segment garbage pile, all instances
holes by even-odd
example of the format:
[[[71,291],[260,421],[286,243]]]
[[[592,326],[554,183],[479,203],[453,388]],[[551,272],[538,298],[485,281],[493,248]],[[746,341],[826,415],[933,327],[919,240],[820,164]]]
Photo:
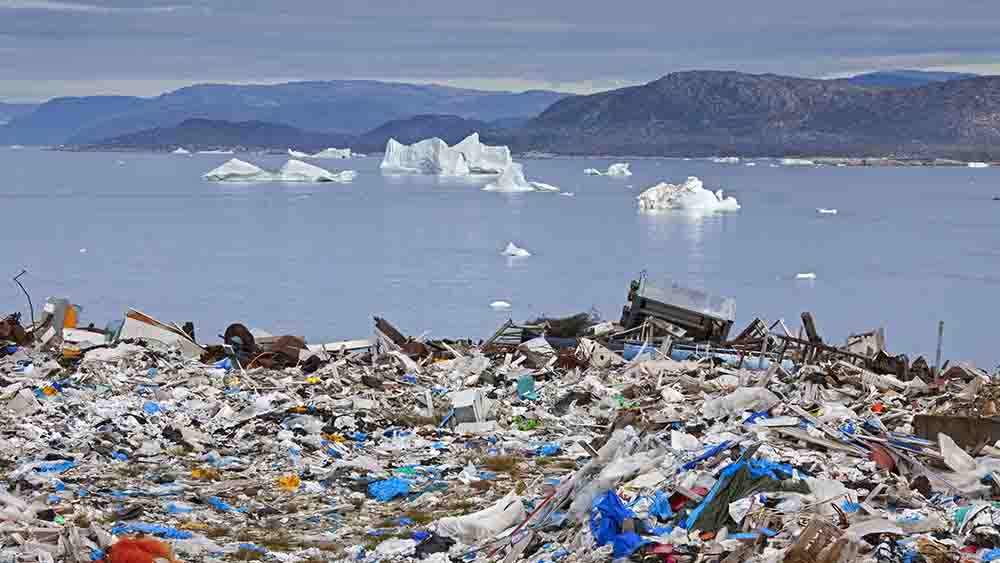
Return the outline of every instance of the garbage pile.
[[[0,561],[309,561],[429,561],[582,562],[615,560],[724,563],[947,562],[1000,560],[1000,433],[998,378],[967,364],[936,367],[886,353],[880,332],[860,334],[841,347],[825,343],[806,313],[800,337],[758,319],[730,340],[731,303],[680,290],[656,291],[642,279],[632,285],[621,322],[603,322],[589,315],[506,324],[485,342],[409,338],[383,318],[376,318],[372,339],[310,346],[302,337],[270,335],[235,322],[214,347],[197,343],[193,326],[179,327],[134,311],[108,329],[66,327],[75,307],[66,300],[50,300],[41,319],[26,328],[15,315],[0,322],[0,461],[6,472],[0,500]]]

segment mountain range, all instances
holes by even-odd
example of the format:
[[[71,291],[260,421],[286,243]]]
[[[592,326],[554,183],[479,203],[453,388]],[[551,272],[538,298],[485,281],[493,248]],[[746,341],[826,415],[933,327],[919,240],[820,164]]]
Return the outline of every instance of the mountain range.
[[[524,119],[533,117],[567,94],[537,90],[517,93],[475,90],[431,85],[346,80],[318,82],[299,82],[270,85],[240,85],[206,84],[186,87],[152,98],[101,96],[56,98],[42,104],[29,114],[13,118],[7,126],[0,128],[0,143],[38,145],[86,144],[142,130],[175,126],[185,120],[193,118],[232,121],[262,121],[327,133],[360,134],[391,120],[407,118],[420,114],[449,113],[463,118],[489,121],[501,119]]]
[[[161,150],[177,147],[317,150],[330,146],[349,147],[362,152],[380,152],[390,136],[406,143],[437,135],[452,143],[477,130],[487,144],[508,144],[515,152],[538,151],[565,154],[688,156],[719,155],[943,156],[971,159],[998,159],[1000,142],[1000,78],[915,71],[887,71],[839,79],[810,79],[768,74],[756,75],[727,71],[688,71],[673,73],[646,84],[580,96],[541,91],[513,93],[360,81],[314,82],[264,86],[195,85],[151,99],[108,96],[54,99],[0,127],[0,142],[30,143],[37,138],[89,148]]]

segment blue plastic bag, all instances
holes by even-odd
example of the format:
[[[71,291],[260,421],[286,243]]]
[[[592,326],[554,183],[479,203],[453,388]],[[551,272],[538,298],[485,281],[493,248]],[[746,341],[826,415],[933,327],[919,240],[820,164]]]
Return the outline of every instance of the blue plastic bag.
[[[649,510],[649,514],[662,520],[668,519],[674,515],[668,496],[663,491],[657,490],[654,496],[653,503]]]
[[[517,394],[519,399],[524,400],[537,400],[539,397],[535,390],[535,380],[533,376],[529,374],[520,377],[517,382]]]
[[[410,486],[408,482],[396,477],[374,482],[368,484],[368,491],[370,495],[381,502],[386,502],[400,496],[407,496],[410,492]]]
[[[613,557],[617,559],[629,556],[642,546],[650,542],[643,539],[637,534],[633,532],[626,532],[616,536],[613,541]]]
[[[635,518],[635,514],[624,505],[613,489],[609,490],[597,504],[591,515],[590,523],[591,531],[598,545],[602,546],[613,542],[615,538],[621,531],[623,523],[626,518]],[[599,515],[599,520],[595,517]]]

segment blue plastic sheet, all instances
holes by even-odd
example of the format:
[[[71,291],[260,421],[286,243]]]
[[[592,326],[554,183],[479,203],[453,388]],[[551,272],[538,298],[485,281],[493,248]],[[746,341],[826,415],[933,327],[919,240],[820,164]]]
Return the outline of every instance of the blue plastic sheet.
[[[206,499],[208,503],[217,509],[224,512],[241,511],[243,509],[238,509],[215,496],[211,496]]]
[[[561,447],[556,444],[547,443],[542,445],[538,447],[536,451],[536,455],[541,456],[553,456],[558,455],[561,451]]]
[[[649,510],[649,514],[663,520],[670,519],[674,514],[669,501],[669,496],[662,491],[658,490],[655,494],[653,499],[653,503]]]
[[[613,557],[617,559],[629,556],[642,546],[649,542],[643,539],[637,534],[633,532],[626,532],[616,536],[613,542]]]
[[[686,471],[692,469],[698,465],[699,463],[716,455],[720,452],[729,447],[731,443],[730,441],[724,441],[724,442],[707,450],[695,459],[683,465],[681,469]]]
[[[980,559],[984,562],[990,562],[1000,560],[1000,548],[996,549],[991,549],[984,552]]]
[[[159,413],[162,409],[156,402],[148,401],[143,405],[143,409],[147,414],[152,415]]]
[[[113,535],[134,534],[140,533],[168,539],[189,539],[193,537],[193,533],[189,531],[181,530],[171,527],[153,524],[137,523],[118,523],[110,530]]]
[[[402,479],[395,477],[387,479],[373,482],[368,484],[368,491],[371,496],[382,502],[386,502],[400,496],[407,496],[410,492],[410,486],[408,482]]]
[[[628,518],[635,518],[635,514],[625,506],[614,490],[609,490],[596,505],[590,519],[591,532],[599,546],[615,542],[616,538],[621,532],[624,520]]]
[[[43,465],[35,468],[34,471],[40,473],[54,473],[59,474],[72,469],[76,465],[71,461],[67,461],[69,460]]]
[[[529,374],[527,374],[520,377],[517,381],[517,395],[520,400],[537,400],[539,397],[535,390],[535,380],[533,376]]]

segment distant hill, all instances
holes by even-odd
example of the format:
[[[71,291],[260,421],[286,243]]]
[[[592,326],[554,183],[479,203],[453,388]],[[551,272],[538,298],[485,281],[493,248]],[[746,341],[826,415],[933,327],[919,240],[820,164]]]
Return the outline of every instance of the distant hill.
[[[860,86],[841,80],[821,80],[719,71],[693,71],[673,73],[647,84],[561,100],[513,134],[512,143],[521,151],[530,149],[569,154],[666,155],[710,155],[719,154],[758,155],[924,155],[981,158],[1000,154],[1000,77],[984,77],[933,83],[914,88],[890,89]]]
[[[843,80],[849,83],[860,86],[887,88],[910,88],[924,86],[931,83],[974,78],[980,75],[968,73],[911,70],[891,70],[887,71],[880,71],[857,75]]]
[[[390,137],[407,144],[437,135],[452,145],[475,131],[483,134],[484,140],[503,139],[498,136],[499,128],[487,122],[466,119],[452,115],[420,115],[408,119],[391,121],[360,135],[314,132],[285,125],[257,121],[235,122],[221,120],[189,119],[174,127],[154,128],[118,136],[84,145],[80,148],[96,150],[140,150],[167,151],[182,147],[193,150],[240,148],[251,150],[277,149],[282,150],[289,148],[306,152],[314,152],[331,147],[344,148],[349,147],[358,152],[381,152]]]
[[[29,113],[38,107],[38,104],[18,103],[6,103],[0,102],[0,126],[6,125],[10,121],[15,118],[25,115]]]
[[[236,122],[257,121],[285,125],[318,132],[360,134],[388,121],[423,114],[453,114],[464,118],[490,121],[501,119],[533,117],[567,94],[545,91],[530,91],[520,93],[485,91],[428,85],[349,80],[345,81],[299,82],[271,85],[240,85],[206,84],[183,88],[152,98],[94,96],[78,98],[57,98],[43,104],[31,113],[14,119],[6,127],[0,128],[0,143],[41,144],[86,144],[142,130],[172,127],[188,119],[199,118]]]
[[[235,122],[197,118],[186,120],[174,127],[148,129],[111,138],[85,148],[168,151],[180,147],[203,150],[241,147],[249,150],[294,148],[298,150],[319,150],[330,147],[343,147],[354,138],[349,135],[312,132],[285,125],[257,121]]]

